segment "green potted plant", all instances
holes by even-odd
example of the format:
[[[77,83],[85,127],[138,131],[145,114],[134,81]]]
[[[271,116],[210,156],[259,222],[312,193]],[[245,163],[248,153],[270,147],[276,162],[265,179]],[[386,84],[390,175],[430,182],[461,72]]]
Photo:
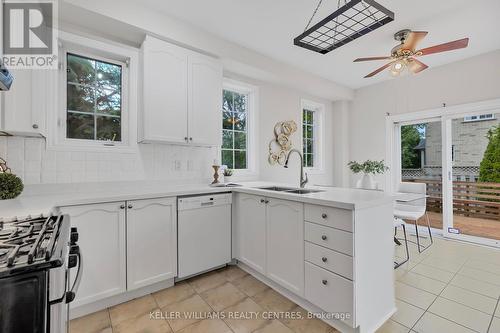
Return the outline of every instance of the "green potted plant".
[[[224,171],[224,182],[226,183],[231,182],[232,177],[234,173],[234,171],[233,169],[225,168]]]
[[[24,186],[21,179],[12,173],[0,172],[0,200],[12,199],[20,195],[24,188]]]
[[[356,187],[366,189],[376,189],[377,185],[374,180],[373,176],[377,174],[382,174],[389,169],[384,163],[384,160],[378,161],[367,160],[361,163],[354,161],[348,162],[348,166],[354,174],[363,173],[362,178],[357,181]]]

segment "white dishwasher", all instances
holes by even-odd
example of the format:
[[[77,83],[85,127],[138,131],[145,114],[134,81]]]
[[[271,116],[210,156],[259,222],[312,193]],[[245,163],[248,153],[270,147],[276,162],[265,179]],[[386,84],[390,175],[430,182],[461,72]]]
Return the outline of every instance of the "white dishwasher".
[[[178,198],[178,278],[183,278],[198,274],[223,265],[231,261],[231,211],[232,197],[231,193],[182,197]]]

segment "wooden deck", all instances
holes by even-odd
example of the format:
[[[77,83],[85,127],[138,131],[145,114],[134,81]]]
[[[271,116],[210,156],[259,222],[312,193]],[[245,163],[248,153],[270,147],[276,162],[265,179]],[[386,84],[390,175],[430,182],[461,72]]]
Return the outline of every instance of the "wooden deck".
[[[461,234],[487,238],[491,239],[500,240],[500,221],[496,220],[477,218],[469,217],[458,215],[454,215],[454,227],[460,230]],[[442,230],[442,214],[434,212],[428,212],[429,217],[430,221],[431,227]],[[425,225],[425,219],[419,219],[419,225]]]
[[[475,182],[453,181],[453,200],[454,228],[459,229],[461,234],[500,240],[500,183],[483,183]],[[407,181],[421,183],[425,183],[427,187],[427,211],[429,215],[431,226],[437,229],[442,229],[442,184],[441,180],[431,179],[412,179]],[[425,224],[425,219],[422,219],[418,224]]]

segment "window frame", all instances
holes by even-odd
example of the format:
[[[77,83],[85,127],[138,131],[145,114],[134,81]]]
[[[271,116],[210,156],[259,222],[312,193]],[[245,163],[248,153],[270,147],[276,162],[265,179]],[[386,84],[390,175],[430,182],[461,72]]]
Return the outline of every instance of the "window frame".
[[[301,114],[300,129],[302,154],[304,151],[304,136],[303,127],[304,111],[310,111],[314,112],[313,135],[313,167],[303,167],[310,174],[324,174],[324,119],[325,105],[321,103],[305,99],[301,99],[301,109],[300,116]]]
[[[246,169],[234,169],[233,178],[248,176],[253,176],[257,175],[257,155],[256,151],[257,143],[256,127],[257,121],[257,112],[258,88],[253,85],[224,77],[221,93],[221,98],[223,98],[223,91],[227,90],[241,94],[245,94],[247,96],[246,123],[246,144],[247,158]],[[222,145],[218,149],[218,155],[222,165]],[[222,116],[223,109],[222,106],[220,111]],[[222,136],[223,127],[220,134]]]
[[[60,31],[58,43],[59,51],[58,57],[59,61],[59,70],[53,75],[55,91],[49,90],[50,96],[46,97],[49,102],[53,98],[55,112],[49,112],[49,134],[47,146],[49,150],[75,151],[135,153],[137,148],[137,132],[131,129],[130,125],[137,119],[137,69],[139,52],[135,48],[107,40],[89,38]],[[121,142],[67,138],[67,57],[68,53],[122,66],[121,85]],[[46,80],[51,81],[52,74]]]

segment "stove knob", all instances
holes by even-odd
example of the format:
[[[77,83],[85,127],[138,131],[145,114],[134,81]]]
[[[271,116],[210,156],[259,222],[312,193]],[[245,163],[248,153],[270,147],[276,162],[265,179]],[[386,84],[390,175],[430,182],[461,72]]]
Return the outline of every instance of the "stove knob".
[[[78,245],[74,245],[70,247],[69,253],[70,255],[79,254],[80,252],[79,246]]]
[[[78,259],[77,255],[70,255],[68,261],[68,268],[73,268],[77,266]]]
[[[72,230],[70,237],[70,241],[72,245],[77,243],[76,242],[78,241],[79,237],[79,235],[77,231],[73,231]],[[76,230],[76,228],[74,229]]]
[[[66,292],[66,303],[71,303],[75,298],[76,294],[74,292],[70,291]]]

